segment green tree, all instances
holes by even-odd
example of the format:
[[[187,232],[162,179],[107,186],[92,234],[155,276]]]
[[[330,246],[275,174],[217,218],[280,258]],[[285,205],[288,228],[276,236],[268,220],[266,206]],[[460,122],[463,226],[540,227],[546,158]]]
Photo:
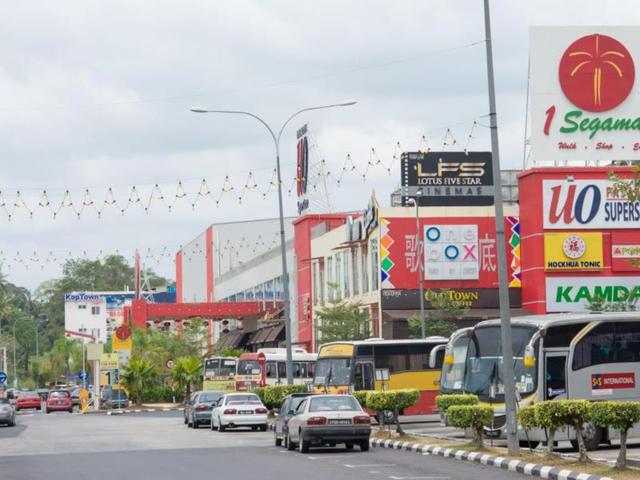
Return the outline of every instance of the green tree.
[[[145,390],[152,386],[155,382],[157,372],[155,367],[152,363],[145,359],[130,359],[121,376],[121,381],[135,400],[136,405],[141,405],[143,400],[143,394]]]
[[[181,357],[176,359],[172,372],[173,379],[185,393],[185,402],[189,399],[193,386],[198,384],[201,382],[203,373],[202,366],[202,361],[199,357],[193,356]]]
[[[231,347],[227,347],[219,350],[215,352],[217,356],[226,357],[238,357],[244,353],[245,353],[245,349]]]
[[[640,422],[640,404],[636,402],[605,401],[607,402],[594,402],[591,408],[591,417],[594,423],[599,426],[605,428],[609,427],[620,431],[620,449],[616,464],[616,468],[626,468],[627,464],[627,438],[628,432],[636,423]]]
[[[371,337],[369,312],[362,308],[362,304],[358,302],[349,302],[345,300],[331,300],[329,304],[318,309],[316,313],[319,321],[317,327],[322,342],[361,340]]]
[[[425,290],[425,299],[432,307],[425,310],[425,332],[427,336],[441,336],[448,337],[458,328],[456,320],[462,318],[469,310],[465,305],[465,300],[460,300],[455,298],[455,291],[448,289],[440,290]],[[410,334],[412,338],[420,338],[421,334],[421,319],[417,316],[413,316],[408,319]]]

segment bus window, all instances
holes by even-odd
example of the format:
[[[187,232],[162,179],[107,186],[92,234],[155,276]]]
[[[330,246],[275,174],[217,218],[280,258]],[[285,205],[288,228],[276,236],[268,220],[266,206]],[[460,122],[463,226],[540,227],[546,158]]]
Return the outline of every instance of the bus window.
[[[308,362],[307,365],[307,378],[313,378],[315,369],[315,363],[313,362]]]
[[[285,380],[287,379],[286,368],[286,363],[284,362],[277,362],[277,364],[278,376],[280,380]]]
[[[390,373],[408,370],[409,346],[408,344],[388,344],[384,345],[376,345],[375,350],[375,360],[377,369],[388,369]]]
[[[266,377],[272,379],[278,378],[277,377],[276,362],[274,361],[267,361],[266,364]]]
[[[640,361],[640,324],[636,322],[617,322],[613,323],[603,323],[597,326],[580,340],[575,347],[572,369],[577,370],[601,364],[635,362]]]
[[[409,360],[408,370],[414,371],[423,370],[429,369],[429,353],[432,345],[418,344],[413,345],[408,345],[408,362]]]
[[[365,362],[361,363],[357,363],[355,368],[354,377],[354,386],[355,390],[371,390],[375,389],[375,386],[373,374],[373,364],[370,362]]]

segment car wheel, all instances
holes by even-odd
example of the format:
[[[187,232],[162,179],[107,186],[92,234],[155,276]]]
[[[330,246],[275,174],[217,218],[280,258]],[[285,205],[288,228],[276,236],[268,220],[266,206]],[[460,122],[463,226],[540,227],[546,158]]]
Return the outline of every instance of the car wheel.
[[[300,435],[298,447],[300,453],[308,453],[310,445],[310,441],[304,439],[301,433]]]
[[[219,423],[219,427],[218,427],[220,432],[224,432],[226,430],[226,426],[225,426],[221,423]]]
[[[593,451],[597,450],[602,440],[603,433],[602,429],[597,427],[590,423],[583,424],[581,429],[586,450],[589,451]],[[577,451],[579,447],[577,439],[575,439],[570,441],[573,448]]]
[[[345,444],[346,450],[351,451],[349,450],[353,450],[354,446],[354,443],[352,442],[346,442]]]
[[[282,445],[283,441],[280,437],[279,439],[274,429],[274,444],[276,447],[280,447]]]
[[[370,443],[369,440],[362,440],[359,445],[360,449],[362,452],[366,452],[369,451],[370,447]]]
[[[266,424],[259,426],[260,431],[266,432],[268,428],[268,425]]]
[[[255,431],[259,428],[256,426],[251,426],[251,430],[253,431]]]
[[[292,451],[295,449],[295,444],[291,439],[290,434],[288,434],[285,441],[287,449],[287,450]]]
[[[183,421],[184,419],[184,424],[187,424],[188,422],[187,418],[185,415],[184,417]]]
[[[210,424],[210,429],[213,431],[217,430],[217,426],[216,428],[214,421],[213,423],[213,419],[211,419]]]
[[[68,410],[69,413],[73,413],[73,408],[72,408]]]
[[[199,429],[199,424],[198,422],[194,420],[192,424],[193,425],[193,429]]]

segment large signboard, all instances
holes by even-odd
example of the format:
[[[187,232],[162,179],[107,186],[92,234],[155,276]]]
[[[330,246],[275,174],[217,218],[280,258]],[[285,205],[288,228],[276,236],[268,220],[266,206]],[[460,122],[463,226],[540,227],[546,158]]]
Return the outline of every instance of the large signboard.
[[[551,271],[584,270],[599,270],[604,268],[603,251],[603,238],[601,232],[573,232],[551,233],[548,232],[544,234],[544,247],[545,269]]]
[[[402,206],[411,205],[410,198],[418,198],[419,206],[480,206],[493,205],[494,199],[492,160],[491,152],[411,152],[402,154],[401,167]]]
[[[497,249],[494,217],[457,217],[420,219],[420,231],[425,241],[425,253],[419,256],[416,238],[416,219],[411,217],[400,217],[388,218],[380,217],[380,280],[382,289],[413,289],[417,287],[419,278],[418,261],[419,257],[423,257],[426,270],[427,288],[493,288],[498,286],[497,261]],[[464,261],[467,254],[467,264],[478,270],[475,278],[457,279],[440,275],[441,279],[437,280],[428,274],[431,262],[437,263],[431,255],[430,247],[437,246],[442,260],[447,243],[437,242],[448,239],[447,234],[440,230],[440,239],[427,242],[426,237],[434,239],[437,232],[427,230],[432,227],[453,228],[464,227],[470,225],[477,229],[469,233],[475,236],[477,242],[465,240],[465,231],[458,238],[457,245],[477,246],[468,250],[462,246],[458,248],[458,257]],[[509,287],[520,287],[521,268],[520,263],[520,226],[518,217],[508,216],[505,219],[505,240],[507,244],[507,261],[509,269]],[[451,248],[448,256],[454,256],[455,252]],[[471,259],[472,255],[476,257],[475,261]]]
[[[473,309],[490,309],[499,307],[499,292],[498,288],[457,288],[442,290],[442,294],[448,295],[453,301],[460,302],[464,308]],[[420,309],[420,298],[418,289],[390,289],[381,291],[381,306],[383,310],[395,310],[416,309]],[[521,307],[521,291],[518,287],[509,289],[510,303],[511,307]],[[431,304],[428,300],[426,290],[425,293],[425,308],[429,309],[433,308]],[[430,289],[429,292],[438,292],[438,289]]]
[[[638,229],[640,222],[640,201],[631,202],[616,192],[612,181],[604,180],[581,180],[570,181],[560,180],[543,180],[543,223],[545,229]]]
[[[601,161],[637,159],[640,149],[640,99],[635,81],[636,63],[640,58],[640,37],[637,33],[637,27],[535,27],[531,29],[530,82],[531,135],[532,155],[533,161]]]
[[[309,166],[309,150],[307,136],[307,126],[306,124],[298,130],[297,135],[298,140],[297,147],[296,180],[297,186],[296,185],[298,213],[301,214],[309,208],[309,201],[307,197],[307,190]]]
[[[465,225],[427,225],[423,227],[424,231],[423,239],[424,251],[424,266],[425,280],[477,280],[479,276],[478,225],[473,224]]]
[[[547,312],[584,312],[588,310],[589,303],[595,299],[599,298],[603,300],[605,304],[635,302],[640,300],[640,277],[636,276],[630,277],[546,277],[546,302]]]

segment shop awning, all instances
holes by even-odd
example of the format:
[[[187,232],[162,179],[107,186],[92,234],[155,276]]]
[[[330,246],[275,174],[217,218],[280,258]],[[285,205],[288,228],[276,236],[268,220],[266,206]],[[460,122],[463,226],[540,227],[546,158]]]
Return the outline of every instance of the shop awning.
[[[243,347],[247,342],[249,334],[242,331],[237,330],[233,330],[226,334],[221,337],[217,343],[216,349],[230,348],[234,348]]]
[[[265,327],[259,329],[252,333],[250,339],[248,343],[251,345],[258,345],[260,344],[276,342],[282,339],[283,335],[284,327],[284,323],[280,322],[279,323]]]

